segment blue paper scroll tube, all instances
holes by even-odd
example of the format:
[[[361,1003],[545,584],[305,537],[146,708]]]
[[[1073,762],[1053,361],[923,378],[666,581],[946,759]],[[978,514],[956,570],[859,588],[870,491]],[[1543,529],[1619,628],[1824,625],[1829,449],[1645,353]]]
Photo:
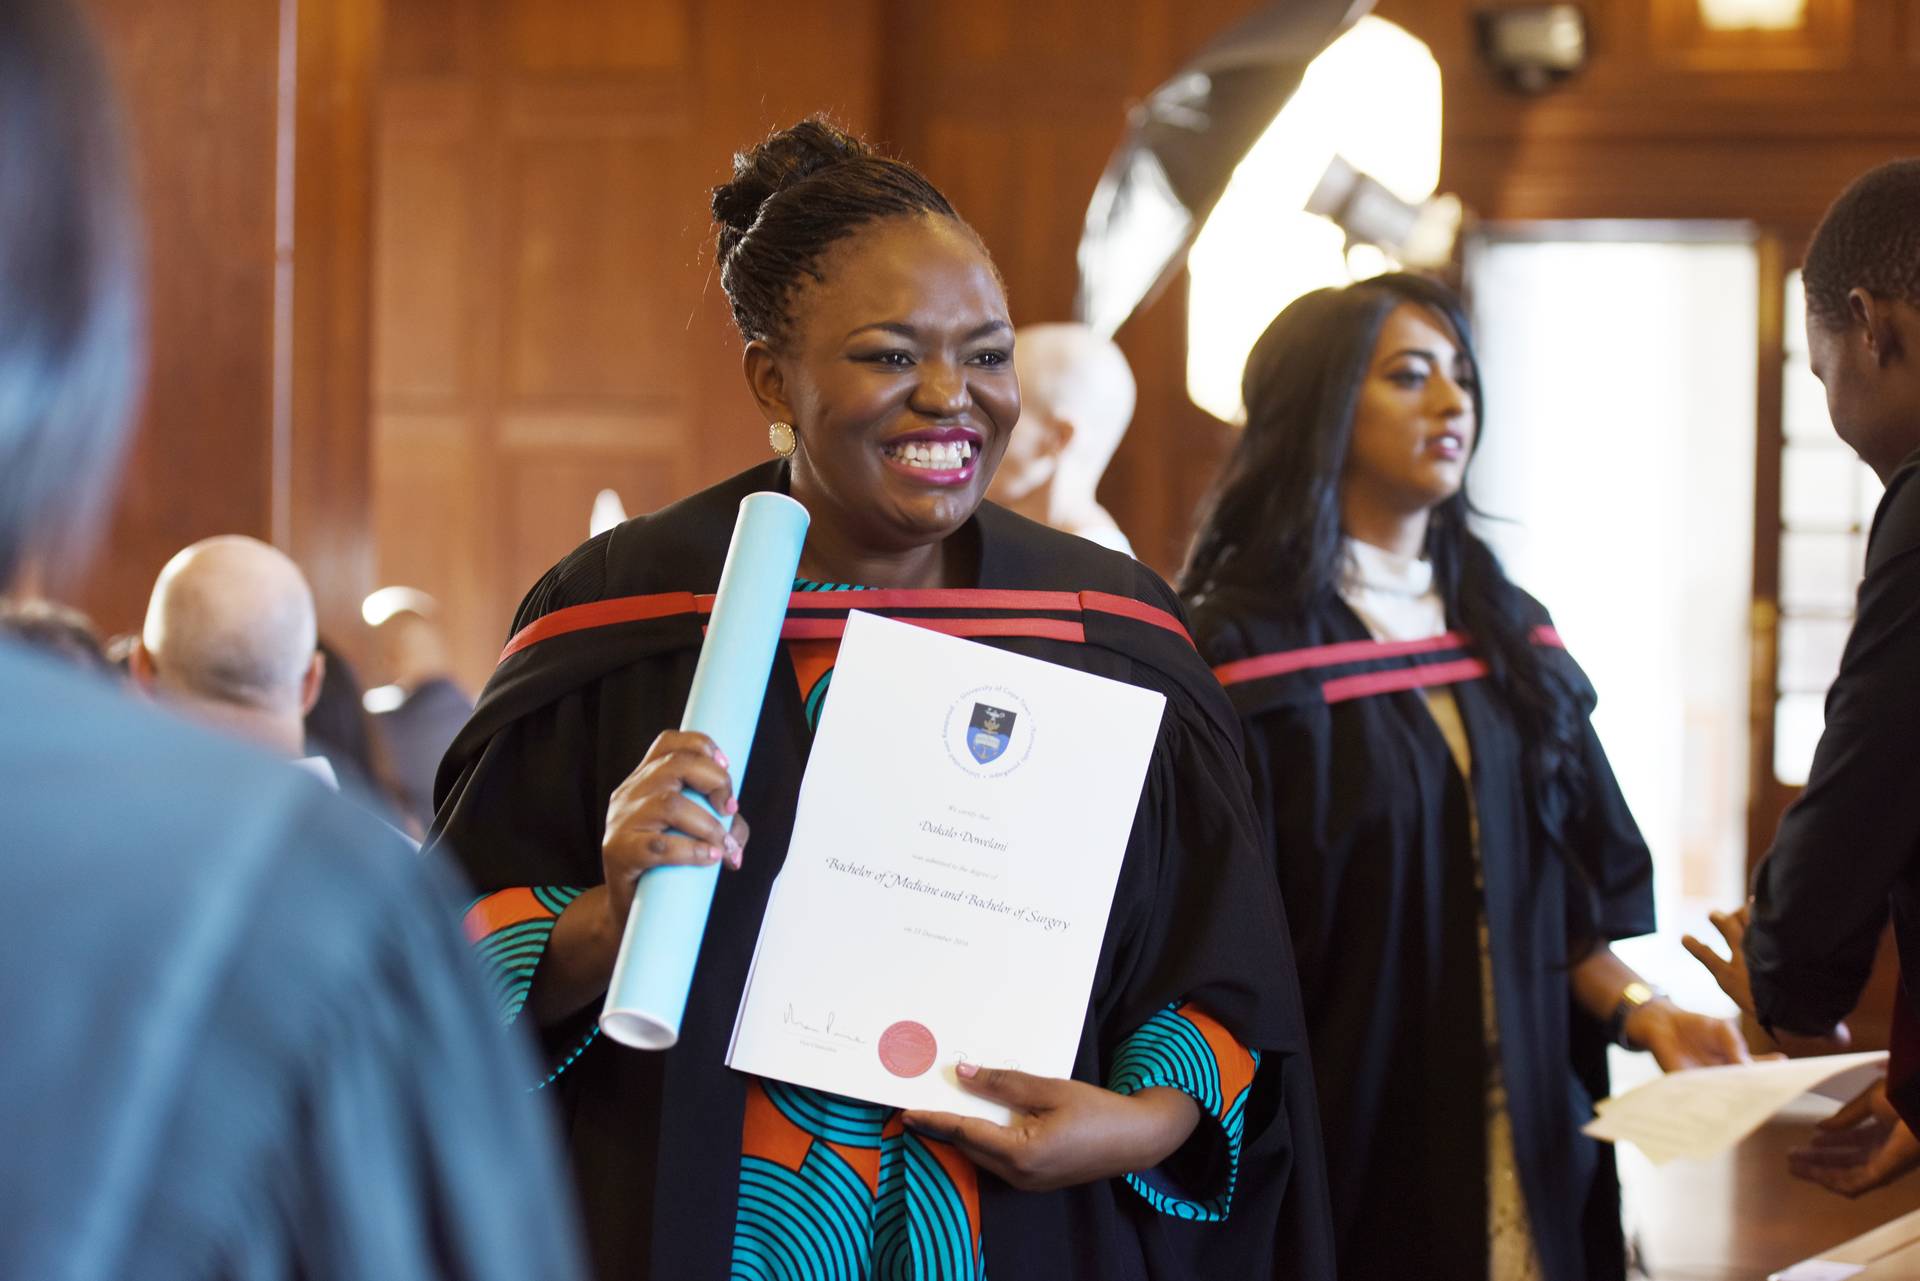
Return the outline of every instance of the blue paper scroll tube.
[[[680,728],[711,737],[731,764],[736,796],[743,786],[750,752],[810,518],[802,504],[782,494],[763,492],[743,498]],[[605,1035],[629,1047],[661,1051],[676,1043],[719,872],[719,865],[658,867],[641,876],[598,1024]],[[688,797],[714,814],[704,797],[688,792]]]

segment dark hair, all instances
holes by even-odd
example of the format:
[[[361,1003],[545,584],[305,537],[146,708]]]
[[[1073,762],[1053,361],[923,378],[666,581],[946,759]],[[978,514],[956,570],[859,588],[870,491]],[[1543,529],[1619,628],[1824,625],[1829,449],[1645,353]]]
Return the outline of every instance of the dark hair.
[[[0,598],[0,635],[10,636],[28,646],[59,658],[86,671],[115,678],[120,674],[106,656],[92,621],[82,611],[51,601],[37,598],[19,599]]]
[[[1477,423],[1484,417],[1469,322],[1456,295],[1439,283],[1415,274],[1388,274],[1341,288],[1317,290],[1294,301],[1270,324],[1249,355],[1242,383],[1248,424],[1201,511],[1200,527],[1181,575],[1181,594],[1190,597],[1236,588],[1274,601],[1282,614],[1302,614],[1339,594],[1345,554],[1340,494],[1355,414],[1383,325],[1392,311],[1408,303],[1427,309],[1450,327],[1466,362]],[[1471,635],[1525,742],[1525,765],[1547,836],[1564,857],[1565,808],[1582,786],[1582,706],[1569,679],[1546,660],[1531,639],[1537,619],[1490,549],[1468,524],[1474,510],[1463,488],[1432,510],[1426,547],[1449,624]],[[1578,887],[1591,890],[1577,863],[1568,857]]]
[[[1806,255],[1803,274],[1807,311],[1817,322],[1830,329],[1846,328],[1849,313],[1847,295],[1860,287],[1879,297],[1898,299],[1920,308],[1920,158],[1889,162],[1857,178],[1832,204],[1820,222]]]
[[[871,221],[902,215],[937,214],[964,224],[946,198],[910,164],[880,155],[861,140],[816,115],[778,132],[749,151],[734,155],[732,180],[712,190],[711,211],[717,227],[716,250],[722,286],[728,295],[734,319],[743,339],[777,343],[787,336],[794,294],[807,277],[820,282],[819,260],[830,246]]]
[[[134,219],[122,158],[116,110],[90,35],[64,0],[12,0],[0,5],[0,585],[13,581],[30,555],[57,562],[76,560],[88,550],[101,506],[113,488],[135,393],[144,368],[144,323]]]

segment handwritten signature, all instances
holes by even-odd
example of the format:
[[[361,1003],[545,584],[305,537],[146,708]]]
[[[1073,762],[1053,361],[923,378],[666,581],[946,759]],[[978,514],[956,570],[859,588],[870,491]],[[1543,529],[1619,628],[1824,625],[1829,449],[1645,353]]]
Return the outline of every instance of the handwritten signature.
[[[789,1003],[785,1006],[782,1016],[783,1025],[805,1032],[858,1045],[868,1044],[867,1039],[836,1028],[837,1012],[828,1012],[823,1022],[818,1024],[801,1019],[795,1012],[793,1005]]]

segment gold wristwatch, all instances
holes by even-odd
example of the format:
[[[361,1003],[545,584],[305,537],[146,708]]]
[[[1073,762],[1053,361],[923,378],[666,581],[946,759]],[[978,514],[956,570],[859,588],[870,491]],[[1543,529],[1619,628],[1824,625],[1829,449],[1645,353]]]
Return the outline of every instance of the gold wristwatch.
[[[1627,1020],[1634,1011],[1664,996],[1664,992],[1636,979],[1626,985],[1622,991],[1609,1021],[1608,1030],[1610,1039],[1628,1050],[1639,1050],[1645,1048],[1631,1043],[1627,1037],[1625,1029]]]

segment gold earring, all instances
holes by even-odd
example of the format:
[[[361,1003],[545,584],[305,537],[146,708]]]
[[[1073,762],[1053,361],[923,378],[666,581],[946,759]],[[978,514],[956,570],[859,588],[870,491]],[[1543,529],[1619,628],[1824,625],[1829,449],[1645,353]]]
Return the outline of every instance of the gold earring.
[[[797,450],[797,436],[791,424],[777,420],[768,427],[768,439],[772,451],[781,458],[790,458]]]

